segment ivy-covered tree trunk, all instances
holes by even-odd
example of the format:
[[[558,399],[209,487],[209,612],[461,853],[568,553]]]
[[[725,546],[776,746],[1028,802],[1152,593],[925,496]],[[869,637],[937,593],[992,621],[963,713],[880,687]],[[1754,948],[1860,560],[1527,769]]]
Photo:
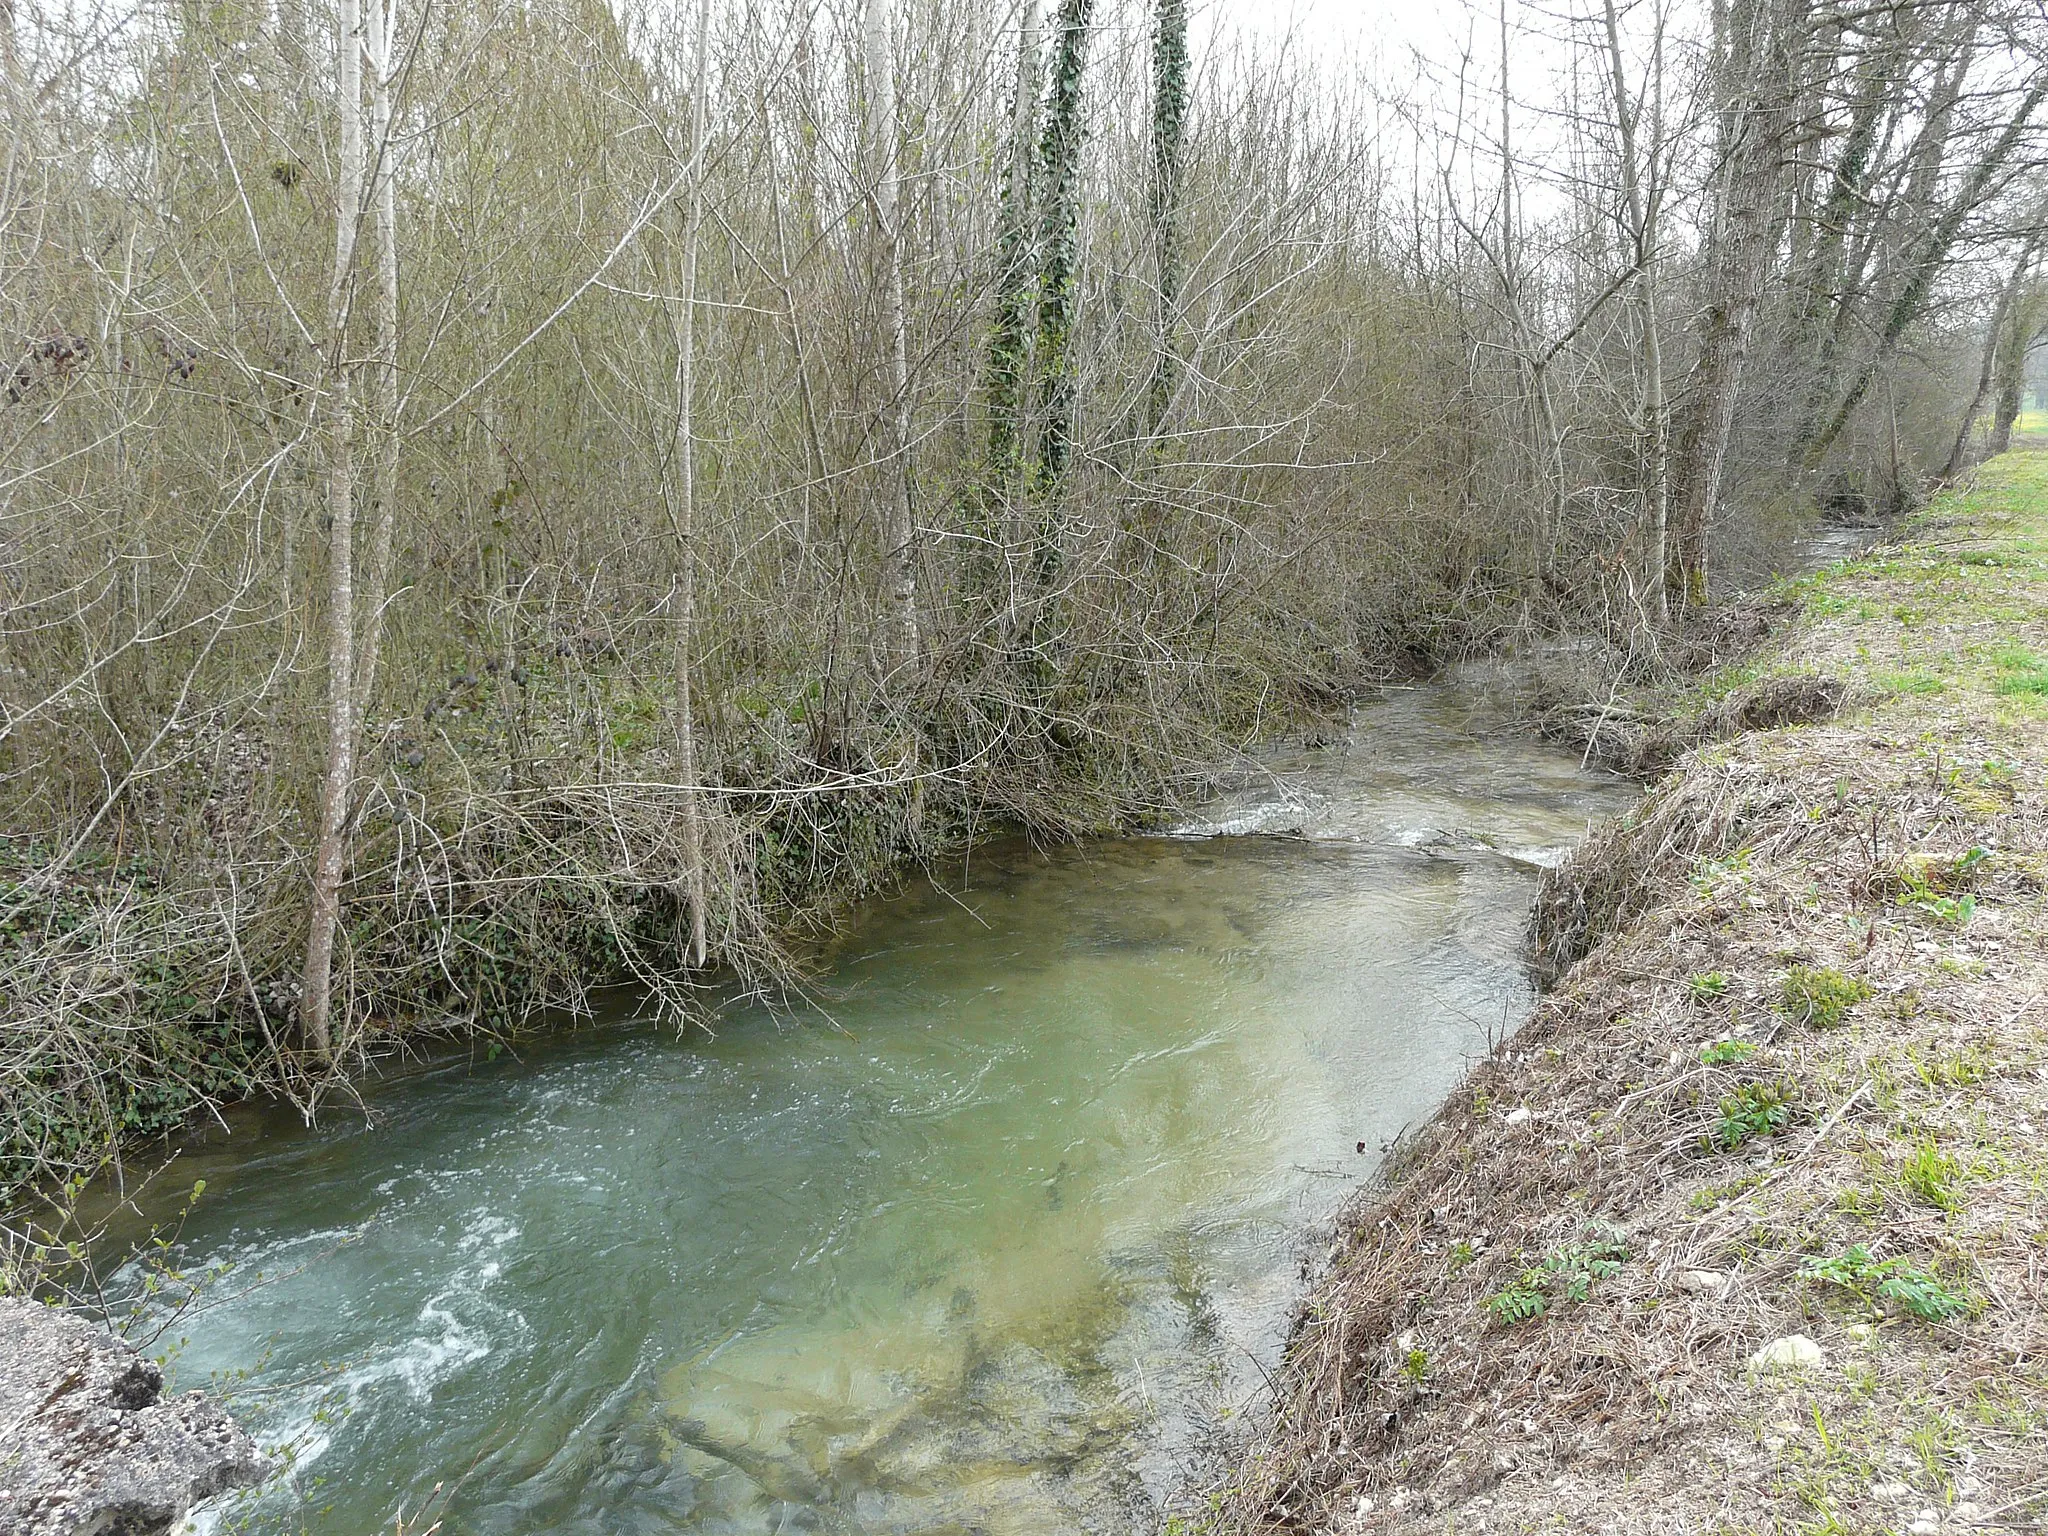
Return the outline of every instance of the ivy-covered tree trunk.
[[[1022,1],[1008,162],[1005,169],[997,250],[997,292],[987,365],[987,453],[990,488],[1005,500],[1014,498],[1023,482],[1023,421],[1028,383],[1035,290],[1033,226],[1039,77],[1040,15],[1037,0]]]
[[[1035,345],[1039,410],[1036,487],[1040,519],[1033,567],[1042,593],[1056,581],[1063,552],[1065,483],[1071,461],[1078,409],[1078,378],[1072,347],[1078,288],[1078,237],[1082,146],[1084,135],[1082,84],[1092,0],[1063,0],[1058,13],[1053,75],[1039,158],[1044,200],[1039,232],[1038,312]]]
[[[1153,58],[1152,173],[1149,214],[1154,245],[1157,292],[1157,353],[1149,394],[1148,427],[1157,436],[1180,377],[1176,335],[1180,285],[1179,219],[1184,138],[1189,92],[1186,0],[1158,0]]]

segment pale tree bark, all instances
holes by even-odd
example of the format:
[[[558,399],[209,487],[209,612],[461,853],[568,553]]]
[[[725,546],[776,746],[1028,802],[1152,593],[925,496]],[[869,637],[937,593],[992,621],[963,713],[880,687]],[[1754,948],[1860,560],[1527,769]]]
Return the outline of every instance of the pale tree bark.
[[[360,0],[365,7],[370,79],[371,152],[374,168],[371,197],[375,272],[375,333],[369,409],[375,452],[370,493],[375,516],[364,583],[362,624],[355,667],[354,717],[358,736],[366,723],[379,657],[395,530],[397,482],[401,441],[398,418],[398,331],[400,291],[392,120],[396,77],[393,33],[396,23],[395,0]]]
[[[893,62],[891,0],[865,0],[864,63],[874,265],[887,366],[881,437],[885,467],[881,529],[881,597],[878,644],[885,679],[905,680],[915,671],[919,643],[916,592],[915,532],[910,493],[910,402],[900,228],[900,149]]]
[[[1629,93],[1614,0],[1604,0],[1604,16],[1625,210],[1636,268],[1635,297],[1642,351],[1641,428],[1645,444],[1643,460],[1645,514],[1654,616],[1660,624],[1669,620],[1665,574],[1668,557],[1669,459],[1664,370],[1656,287],[1661,186],[1655,163],[1657,143],[1651,142],[1648,186],[1638,159],[1643,100]]]
[[[1544,493],[1532,503],[1534,515],[1530,549],[1532,585],[1540,590],[1551,582],[1555,544],[1566,517],[1566,491],[1563,437],[1549,368],[1560,348],[1543,348],[1526,304],[1519,247],[1516,164],[1514,159],[1509,14],[1504,0],[1497,11],[1501,54],[1499,83],[1500,221],[1498,272],[1504,299],[1515,334],[1519,363],[1527,375],[1527,402],[1532,412],[1533,454]]]
[[[346,831],[354,769],[355,727],[354,511],[356,489],[354,361],[347,336],[355,287],[356,243],[363,205],[366,158],[361,72],[365,25],[361,0],[339,0],[337,33],[338,175],[335,198],[336,245],[327,308],[325,406],[328,459],[329,567],[327,571],[329,708],[327,758],[319,801],[308,938],[301,983],[300,1022],[305,1039],[322,1063],[334,1059],[330,1022],[333,952],[347,841]]]
[[[686,955],[690,965],[703,966],[707,953],[704,829],[698,777],[693,688],[694,633],[696,597],[694,403],[696,360],[695,310],[703,219],[708,112],[710,0],[700,0],[697,13],[689,113],[688,171],[675,308],[677,362],[671,510],[675,586],[672,612],[676,769],[682,796],[682,829],[685,862],[683,899],[688,911],[689,933]]]

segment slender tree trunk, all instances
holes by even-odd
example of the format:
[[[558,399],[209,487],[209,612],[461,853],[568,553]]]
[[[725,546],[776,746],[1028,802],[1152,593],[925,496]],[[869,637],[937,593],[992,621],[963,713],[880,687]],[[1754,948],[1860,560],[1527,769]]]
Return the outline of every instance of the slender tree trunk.
[[[2048,333],[2048,291],[2037,291],[2018,302],[2008,323],[1999,362],[1992,424],[1987,443],[1987,453],[1994,456],[2009,450],[2014,429],[2023,405],[2026,359]]]
[[[904,292],[899,224],[899,141],[891,37],[891,0],[865,0],[864,35],[867,123],[871,149],[870,198],[882,324],[887,355],[887,396],[882,414],[882,442],[887,465],[880,530],[882,557],[879,650],[885,678],[906,678],[915,670],[919,641],[916,602],[915,533],[911,501],[910,408]]]
[[[1888,361],[1909,326],[1922,315],[1938,277],[1947,269],[1949,255],[1968,215],[1974,212],[2030,127],[2034,111],[2048,95],[2048,71],[2035,79],[2014,115],[1922,239],[1908,262],[1908,279],[1890,306],[1875,341],[1823,426],[1808,440],[1803,457],[1804,468],[1817,468],[1847,426],[1882,365]]]
[[[393,113],[395,0],[360,0],[365,9],[370,78],[371,159],[375,170],[371,186],[373,250],[376,273],[375,348],[369,405],[376,452],[371,489],[374,520],[364,582],[361,629],[354,670],[354,724],[359,736],[366,724],[379,658],[395,531],[397,482],[401,442],[398,419],[398,335],[400,284],[392,126]]]
[[[681,244],[681,262],[676,301],[677,365],[672,528],[675,569],[672,621],[677,773],[681,785],[685,871],[683,897],[689,917],[688,961],[702,967],[707,954],[704,834],[698,775],[692,684],[695,610],[695,468],[694,441],[695,313],[703,212],[708,110],[709,0],[699,0],[691,88],[688,149],[690,169]]]
[[[1638,157],[1642,99],[1630,100],[1614,0],[1604,0],[1604,14],[1625,208],[1634,247],[1635,296],[1642,350],[1641,428],[1644,441],[1644,494],[1654,615],[1659,625],[1669,620],[1666,584],[1669,478],[1664,376],[1656,287],[1658,239],[1654,159],[1651,166],[1653,184],[1646,189]]]
[[[1724,35],[1717,40],[1720,158],[1709,239],[1707,295],[1699,323],[1698,352],[1689,383],[1689,407],[1674,456],[1671,523],[1675,570],[1668,571],[1680,602],[1690,605],[1705,601],[1708,579],[1708,534],[1720,499],[1724,469],[1755,316],[1770,259],[1785,161],[1782,126],[1792,98],[1791,62],[1804,29],[1809,0],[1740,0],[1720,15]]]
[[[1034,347],[1040,408],[1036,478],[1037,522],[1033,561],[1036,606],[1032,650],[1041,679],[1052,668],[1052,652],[1057,646],[1056,587],[1064,559],[1067,530],[1065,504],[1078,407],[1078,382],[1072,342],[1077,309],[1079,212],[1083,129],[1083,80],[1093,0],[1062,0],[1058,14],[1053,76],[1039,157],[1044,197],[1039,234],[1038,322]]]
[[[1179,221],[1184,134],[1189,92],[1186,0],[1157,0],[1153,63],[1153,156],[1150,210],[1157,282],[1156,355],[1149,395],[1148,431],[1157,437],[1180,375],[1177,336],[1180,278]]]
[[[2001,358],[2012,352],[2007,337],[2008,325],[2034,260],[2039,234],[2038,228],[2024,243],[2010,276],[2001,289],[1987,327],[1979,374],[1973,391],[1962,413],[1957,432],[1941,473],[1944,479],[1952,478],[1962,469],[1977,414],[1987,394],[1991,394]],[[2005,451],[2002,447],[1991,452]]]
[[[327,760],[319,803],[308,938],[302,980],[299,1017],[305,1038],[321,1062],[334,1059],[330,1023],[333,950],[346,855],[348,811],[354,771],[355,719],[354,531],[356,406],[353,395],[355,364],[348,344],[357,234],[363,206],[365,147],[361,105],[364,26],[361,0],[339,0],[337,36],[337,94],[340,120],[338,179],[335,204],[336,245],[327,312],[326,406],[328,451],[329,564],[327,590],[329,701]]]
[[[1009,151],[1002,196],[995,316],[989,343],[987,398],[988,464],[993,487],[1005,503],[1015,500],[1021,486],[1026,394],[1029,377],[1034,294],[1033,226],[1039,78],[1040,18],[1038,0],[1022,0]]]

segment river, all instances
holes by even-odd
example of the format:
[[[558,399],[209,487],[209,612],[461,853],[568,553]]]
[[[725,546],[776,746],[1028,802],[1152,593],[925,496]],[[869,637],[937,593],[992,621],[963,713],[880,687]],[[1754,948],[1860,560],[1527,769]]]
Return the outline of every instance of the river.
[[[208,1183],[174,1250],[204,1296],[168,1337],[174,1386],[214,1385],[291,1470],[199,1514],[200,1530],[367,1534],[429,1503],[450,1536],[668,1532],[1111,1532],[1142,1529],[1210,1426],[1249,1397],[1277,1358],[1308,1240],[1399,1131],[1432,1111],[1469,1061],[1532,1006],[1521,948],[1537,870],[1634,791],[1516,733],[1470,681],[1395,691],[1353,710],[1338,740],[1281,754],[1179,833],[1049,850],[999,843],[862,910],[834,949],[813,1009],[790,1017],[733,999],[708,1035],[679,1038],[631,1011],[488,1062],[463,1058],[390,1078],[315,1130],[257,1115],[185,1150],[164,1184]]]

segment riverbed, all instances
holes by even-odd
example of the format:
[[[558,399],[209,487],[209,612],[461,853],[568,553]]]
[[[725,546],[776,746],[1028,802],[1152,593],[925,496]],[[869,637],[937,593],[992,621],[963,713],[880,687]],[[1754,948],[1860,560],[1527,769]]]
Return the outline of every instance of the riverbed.
[[[426,1507],[453,1533],[1139,1531],[1212,1428],[1247,1401],[1275,1362],[1316,1230],[1404,1127],[1428,1115],[1474,1056],[1523,1018],[1534,1001],[1521,946],[1538,870],[1635,791],[1514,730],[1480,681],[1400,689],[1356,708],[1325,741],[1247,763],[1239,788],[1169,834],[1037,851],[1020,842],[989,845],[857,913],[806,1007],[791,1013],[733,997],[705,1032],[680,1037],[622,1008],[593,1026],[488,1061],[466,1057],[391,1078],[310,1132],[280,1116],[188,1148],[165,1184],[208,1183],[175,1248],[204,1299],[174,1330],[173,1385],[216,1385],[289,1469],[263,1489],[201,1512],[200,1529],[367,1534]]]

